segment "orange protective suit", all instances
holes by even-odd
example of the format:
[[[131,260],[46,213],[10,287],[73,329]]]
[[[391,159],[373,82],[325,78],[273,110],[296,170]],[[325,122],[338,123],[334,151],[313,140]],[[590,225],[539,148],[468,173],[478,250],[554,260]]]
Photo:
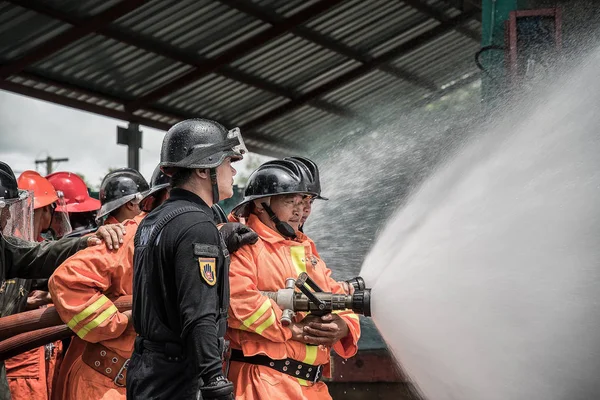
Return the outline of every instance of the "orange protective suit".
[[[94,246],[79,252],[64,262],[55,272],[50,279],[49,286],[55,305],[61,317],[80,339],[86,342],[99,343],[125,359],[129,358],[133,350],[135,332],[132,325],[129,325],[127,316],[117,310],[112,301],[121,296],[132,294],[132,270],[135,234],[142,216],[123,222],[126,232],[122,246],[116,251],[109,251],[103,246]],[[111,379],[95,370],[83,362],[79,353],[67,372],[61,398],[65,400],[87,399],[86,400],[113,399],[126,400],[126,388],[117,386]],[[74,346],[72,350],[81,353],[81,346]],[[69,347],[65,358],[69,358],[73,347]]]
[[[20,354],[5,361],[9,386],[13,400],[46,400],[50,398],[52,389],[52,382],[62,349],[62,342],[58,341],[46,346],[42,346]]]
[[[13,400],[47,400],[51,398],[53,387],[53,383],[57,369],[60,365],[62,357],[62,341],[58,341],[27,351],[5,360],[7,378],[11,395]],[[36,241],[41,242],[45,240],[40,237]]]
[[[277,291],[285,286],[285,280],[305,272],[325,291],[344,293],[340,284],[330,277],[331,272],[313,250],[315,245],[308,237],[299,232],[296,240],[285,239],[280,234],[263,224],[255,215],[251,215],[246,224],[260,236],[256,245],[245,246],[231,255],[230,278],[231,297],[227,335],[233,349],[241,349],[245,356],[265,355],[273,359],[291,358],[311,365],[324,365],[324,376],[330,376],[330,347],[308,345],[291,339],[291,330],[280,323],[282,312],[275,302],[262,295],[259,291]],[[279,372],[268,367],[232,361],[228,378],[234,383],[237,400],[281,399],[332,399],[324,382],[311,383]],[[348,325],[349,334],[332,347],[341,357],[348,358],[356,354],[360,332],[359,317],[349,310],[338,313]],[[298,313],[295,321],[300,321],[306,314]]]

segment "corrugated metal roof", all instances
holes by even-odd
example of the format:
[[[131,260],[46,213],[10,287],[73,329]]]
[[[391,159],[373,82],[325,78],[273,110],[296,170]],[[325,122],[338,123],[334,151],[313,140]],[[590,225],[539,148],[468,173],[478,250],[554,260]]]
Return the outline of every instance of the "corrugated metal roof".
[[[158,103],[174,109],[180,110],[187,114],[194,115],[203,115],[218,120],[233,121],[237,124],[243,124],[249,118],[270,110],[285,103],[285,99],[256,88],[216,74],[211,74],[183,88],[162,100]]]
[[[345,57],[292,34],[286,34],[266,44],[259,49],[235,61],[232,66],[243,71],[274,83],[287,87],[299,87],[306,82],[327,73],[330,69],[334,69],[340,64],[346,61]]]
[[[391,64],[395,66],[407,69],[412,72],[424,75],[435,82],[440,87],[459,76],[458,74],[466,74],[477,70],[474,61],[474,55],[480,46],[456,31],[452,31],[442,36],[437,38],[400,58]]]
[[[421,14],[399,1],[377,0],[366,2],[362,0],[351,0],[311,21],[307,26],[319,32],[358,50],[367,50],[392,37],[396,37],[406,30],[430,18]]]
[[[8,4],[5,2],[0,2],[0,60],[7,60],[15,59],[26,53],[37,46],[69,28],[70,27],[50,18],[25,9]]]
[[[465,13],[443,0],[420,0],[420,7],[393,0],[238,0],[147,0],[10,0],[0,2],[0,88],[118,118],[128,119],[163,130],[182,118],[204,116],[243,126],[249,144],[258,152],[280,151],[288,146],[298,147],[326,132],[342,131],[360,125],[373,106],[391,101],[408,106],[419,103],[450,83],[477,73],[472,57],[479,47],[477,35],[482,26],[473,14],[464,19]],[[447,19],[460,20],[461,32],[455,31]],[[111,20],[100,20],[99,13],[112,15]],[[440,33],[424,39],[432,30]],[[285,18],[300,20],[293,25]]]
[[[350,107],[358,112],[365,112],[373,108],[377,103],[389,101],[393,100],[395,105],[409,104],[417,101],[423,98],[429,92],[410,83],[405,81],[401,81],[385,72],[375,70],[361,78],[327,95],[325,99],[330,100],[335,103]]]
[[[207,57],[214,57],[246,39],[270,27],[252,17],[234,10],[213,0],[183,0],[176,2],[170,2],[162,0],[152,0],[133,13],[127,15],[117,20],[114,24],[122,29],[129,30],[149,39],[160,41],[188,51],[197,53]]]
[[[71,80],[86,87],[101,87],[113,93],[129,97],[134,97],[144,92],[167,82],[183,72],[188,71],[191,67],[171,60],[165,57],[133,47],[99,35],[91,34],[58,52],[50,58],[33,65],[34,70],[46,71],[56,77],[61,77],[66,80]],[[88,49],[95,49],[92,57]]]
[[[120,0],[44,0],[44,3],[49,6],[78,17],[87,17],[95,15],[106,10],[120,2]]]

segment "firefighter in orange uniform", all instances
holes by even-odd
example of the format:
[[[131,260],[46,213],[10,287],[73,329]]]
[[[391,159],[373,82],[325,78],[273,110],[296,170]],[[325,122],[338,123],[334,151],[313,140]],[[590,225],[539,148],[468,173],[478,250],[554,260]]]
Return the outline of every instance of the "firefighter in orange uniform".
[[[228,378],[235,384],[237,400],[280,399],[331,399],[327,387],[319,378],[330,375],[330,352],[332,348],[342,357],[347,358],[356,354],[360,330],[359,317],[349,310],[320,317],[298,313],[290,326],[284,326],[280,321],[282,313],[276,303],[263,295],[260,291],[277,291],[285,286],[285,280],[305,272],[325,291],[344,293],[342,286],[330,277],[331,272],[313,250],[315,244],[298,230],[302,215],[304,196],[318,196],[307,185],[308,177],[305,170],[291,160],[277,160],[264,163],[250,176],[243,201],[234,210],[234,215],[245,219],[248,226],[259,235],[259,241],[254,246],[244,246],[232,256],[230,271],[231,292],[228,335],[232,349]]]
[[[111,172],[104,177],[100,188],[101,208],[98,212],[97,217],[98,221],[104,220],[104,225],[120,223],[138,216],[141,211],[139,205],[144,195],[149,189],[147,182],[138,171],[128,168],[121,168]],[[72,382],[71,373],[73,366],[80,358],[86,346],[86,342],[78,337],[74,337],[65,356],[56,380],[55,391],[52,400],[61,400],[66,397]],[[81,203],[86,203],[87,197],[83,195]],[[80,203],[71,202],[76,206]],[[73,176],[68,177],[73,181]],[[70,186],[79,187],[74,184]]]
[[[120,168],[108,173],[103,179],[100,188],[99,195],[102,206],[95,217],[100,226],[103,219],[105,224],[116,223],[131,219],[139,215],[142,211],[139,204],[149,190],[149,185],[143,176],[136,170],[132,168]]]
[[[45,400],[50,398],[55,370],[61,356],[62,342],[57,341],[35,349],[25,352],[5,361],[9,386],[13,399]],[[57,210],[59,199],[58,194],[50,182],[35,171],[25,171],[19,177],[17,181],[19,189],[33,191],[34,199],[34,236],[38,242],[44,241],[42,234],[50,234],[56,238],[62,237],[70,232],[70,226],[67,214]],[[18,279],[7,281],[8,287],[11,283],[18,286],[23,300],[18,302],[13,311],[15,313],[47,305],[51,302],[50,297],[46,289],[40,290],[33,290],[33,280]]]
[[[61,373],[60,387],[61,399],[72,400],[84,398],[89,400],[104,399],[125,399],[125,379],[127,364],[132,351],[135,334],[131,321],[131,311],[118,312],[112,301],[121,296],[132,294],[132,268],[135,232],[143,216],[139,205],[149,190],[148,184],[140,173],[132,169],[124,168],[109,173],[103,180],[100,191],[102,207],[98,213],[98,219],[106,219],[105,223],[123,223],[127,232],[126,240],[117,252],[95,249],[79,253],[62,264],[51,278],[49,286],[60,316],[78,336],[67,352],[69,363]]]
[[[328,198],[321,195],[321,188],[319,170],[315,162],[305,157],[295,156],[297,157],[288,157],[283,160],[295,162],[298,166],[306,172],[308,179],[307,189],[311,192],[316,193],[316,196],[310,195],[305,195],[303,198],[303,212],[299,229],[303,233],[305,233],[304,226],[312,211],[312,207],[315,200],[329,200]],[[353,294],[356,288],[348,281],[337,281],[339,283],[347,294]],[[312,252],[316,257],[320,257],[313,242]]]
[[[49,286],[55,306],[61,318],[86,344],[83,354],[70,366],[62,395],[63,400],[84,399],[88,400],[105,399],[125,399],[124,376],[120,376],[124,371],[133,347],[135,332],[130,322],[131,316],[130,312],[118,312],[112,301],[121,296],[132,294],[132,278],[133,242],[139,221],[135,219],[124,221],[126,232],[123,243],[116,252],[110,252],[101,247],[89,248],[76,254],[63,263],[50,278]]]

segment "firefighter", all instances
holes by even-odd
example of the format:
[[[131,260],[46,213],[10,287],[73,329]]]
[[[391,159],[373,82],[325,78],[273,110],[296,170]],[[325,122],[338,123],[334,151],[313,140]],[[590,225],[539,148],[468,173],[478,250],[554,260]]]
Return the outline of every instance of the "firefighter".
[[[70,204],[66,206],[82,211],[73,211],[75,223],[80,229],[74,234],[82,235],[94,230],[96,225],[103,225],[121,223],[138,216],[141,212],[139,204],[145,193],[149,190],[148,183],[137,170],[129,168],[120,168],[108,173],[102,181],[100,189],[100,210],[96,213],[90,209],[98,207],[97,201],[88,196],[84,181],[74,174],[65,173],[55,176],[55,180],[59,180],[63,186],[67,186],[70,190]],[[56,380],[54,399],[61,399],[66,397],[68,391],[72,386],[73,379],[71,378],[74,365],[80,361],[82,354],[86,347],[85,341],[75,336],[71,339],[67,340],[68,348]],[[98,256],[94,259],[97,265],[111,258],[118,258],[118,255],[102,254],[104,258]],[[136,234],[134,228],[126,228],[132,235]]]
[[[170,183],[170,177],[163,172],[158,165],[155,169],[151,178],[151,190],[140,205],[141,210],[144,212],[149,212],[165,201],[169,197],[171,188]],[[211,208],[215,217],[214,220],[217,225],[228,222],[227,216],[219,204],[213,204]]]
[[[52,279],[52,289],[54,296],[61,299],[57,308],[64,321],[69,322],[94,301],[109,299],[106,305],[89,315],[87,320],[98,318],[104,310],[110,308],[114,299],[122,295],[131,295],[133,252],[133,239],[139,223],[144,216],[138,210],[148,212],[157,207],[168,198],[161,192],[168,186],[161,174],[153,174],[151,189],[141,174],[133,169],[123,168],[111,172],[103,180],[100,191],[100,197],[103,204],[98,214],[98,221],[106,218],[105,223],[120,221],[126,226],[128,237],[119,251],[111,254],[103,251],[93,251],[81,252],[57,269]],[[126,372],[125,364],[131,355],[135,333],[130,323],[122,333],[113,329],[119,317],[115,310],[114,316],[109,314],[106,324],[101,324],[85,335],[79,334],[76,326],[74,331],[79,335],[72,343],[67,353],[65,365],[61,369],[56,399],[75,399],[84,394],[90,399],[103,398],[125,399],[126,393],[124,385]],[[120,362],[110,366],[111,372],[107,373],[103,362],[100,369],[94,362],[102,362],[101,351],[105,351],[109,359],[116,357]],[[120,315],[130,321],[131,312],[125,312]],[[73,272],[85,273],[83,279]],[[103,338],[97,344],[91,343],[98,338]],[[122,367],[123,378],[117,378]]]
[[[307,176],[307,189],[315,193],[315,195],[305,195],[303,198],[303,212],[300,225],[298,230],[306,235],[304,231],[304,226],[312,211],[312,207],[315,200],[330,200],[326,197],[322,196],[319,172],[318,166],[311,160],[305,157],[294,156],[283,159],[294,162],[303,169]],[[353,294],[355,289],[348,281],[337,281],[339,283],[347,294]],[[316,245],[311,241],[313,246],[312,250],[316,257],[320,257],[316,248]]]
[[[82,178],[76,174],[68,172],[55,172],[46,177],[57,191],[61,191],[64,195],[66,205],[63,207],[57,207],[57,211],[68,211],[70,220],[73,231],[69,236],[81,236],[95,231],[98,227],[95,220],[96,214],[101,207],[100,201],[90,196],[86,185]]]
[[[305,195],[303,201],[303,214],[301,218],[301,222],[299,227],[299,231],[304,232],[304,225],[312,211],[312,205],[316,198],[317,199],[326,201],[330,199],[321,195],[321,186],[318,166],[311,160],[305,157],[296,156],[294,157],[288,157],[283,160],[295,162],[301,168],[305,170],[307,178],[307,189],[316,194],[314,195]]]
[[[83,238],[73,238],[50,242],[35,243],[17,238],[16,234],[26,232],[33,218],[31,214],[27,215],[28,204],[31,204],[26,192],[19,192],[16,179],[9,166],[4,163],[0,162],[0,281],[5,285],[10,278],[41,279],[48,278],[60,263],[78,251],[89,246],[99,245],[103,240],[109,248],[118,247],[123,235],[122,226],[109,226],[97,231],[94,236]],[[0,399],[11,399],[10,392],[6,378],[4,364],[2,361],[0,376]],[[7,316],[4,303],[1,310]]]
[[[56,308],[61,318],[84,343],[83,346],[73,345],[76,341],[68,348],[66,358],[72,359],[61,373],[64,377],[60,381],[60,399],[68,400],[85,399],[126,399],[125,378],[128,360],[132,351],[135,334],[131,319],[131,311],[119,312],[112,302],[118,297],[132,294],[132,268],[135,234],[142,216],[123,221],[127,233],[124,242],[115,253],[101,247],[89,248],[78,253],[59,266],[50,279],[49,288]]]
[[[157,165],[152,175],[150,183],[151,188],[140,204],[141,211],[148,213],[159,206],[161,204],[168,199],[170,192],[170,177],[161,170],[159,165]]]
[[[225,224],[221,231],[226,236],[225,241],[221,238],[210,207],[218,201],[232,196],[235,170],[230,163],[241,159],[246,151],[239,129],[228,130],[218,122],[202,119],[190,119],[176,124],[165,135],[162,146],[160,167],[171,179],[170,197],[165,203],[148,214],[138,229],[135,240],[133,291],[133,320],[137,336],[127,375],[127,399],[232,399],[233,386],[222,374],[222,356],[226,349],[224,340],[229,296],[228,274],[229,254],[237,246],[257,240],[256,235],[240,224]]]
[[[104,219],[106,223],[122,222],[129,219],[133,219],[141,213],[140,203],[149,189],[149,185],[145,179],[137,170],[130,168],[119,168],[107,174],[102,181],[100,188],[99,195],[101,203],[101,207],[96,216],[96,222],[101,226]]]
[[[344,293],[343,287],[329,276],[331,272],[313,250],[315,245],[298,229],[301,222],[304,196],[316,196],[320,194],[307,184],[309,179],[305,169],[291,160],[275,160],[262,165],[249,177],[244,199],[234,210],[234,214],[247,219],[247,225],[259,235],[259,241],[254,246],[243,246],[232,257],[230,272],[231,293],[228,335],[232,349],[229,377],[236,389],[236,399],[330,399],[326,385],[320,381],[322,375],[329,375],[330,352],[332,348],[342,357],[347,358],[355,355],[360,332],[358,316],[348,311],[317,317],[298,313],[290,326],[284,326],[280,321],[282,312],[275,302],[263,295],[260,291],[277,291],[285,286],[285,280],[305,272],[325,291]]]
[[[5,361],[6,369],[10,388],[13,398],[18,399],[46,400],[50,398],[55,370],[61,353],[62,341],[56,341],[35,349],[25,352]],[[48,234],[53,237],[61,237],[70,232],[70,224],[66,213],[55,211],[59,201],[58,194],[50,182],[35,171],[25,171],[19,177],[17,181],[19,189],[32,191],[34,196],[33,237],[39,242],[44,240],[41,234]],[[7,298],[13,299],[15,306],[11,314],[21,312],[27,309],[34,309],[52,303],[46,287],[46,280],[15,279],[7,281],[3,295]]]

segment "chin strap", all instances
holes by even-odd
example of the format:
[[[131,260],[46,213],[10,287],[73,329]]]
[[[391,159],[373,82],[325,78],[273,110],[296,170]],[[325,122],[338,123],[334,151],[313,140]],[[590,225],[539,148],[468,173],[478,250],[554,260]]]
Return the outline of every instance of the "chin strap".
[[[216,168],[210,168],[210,176],[212,187],[213,200],[213,204],[217,204],[219,201],[219,193],[217,177]]]
[[[275,224],[277,231],[285,237],[293,238],[297,237],[295,231],[288,223],[280,221],[278,217],[275,214],[270,207],[266,202],[262,202],[261,204],[269,216],[269,217]]]

